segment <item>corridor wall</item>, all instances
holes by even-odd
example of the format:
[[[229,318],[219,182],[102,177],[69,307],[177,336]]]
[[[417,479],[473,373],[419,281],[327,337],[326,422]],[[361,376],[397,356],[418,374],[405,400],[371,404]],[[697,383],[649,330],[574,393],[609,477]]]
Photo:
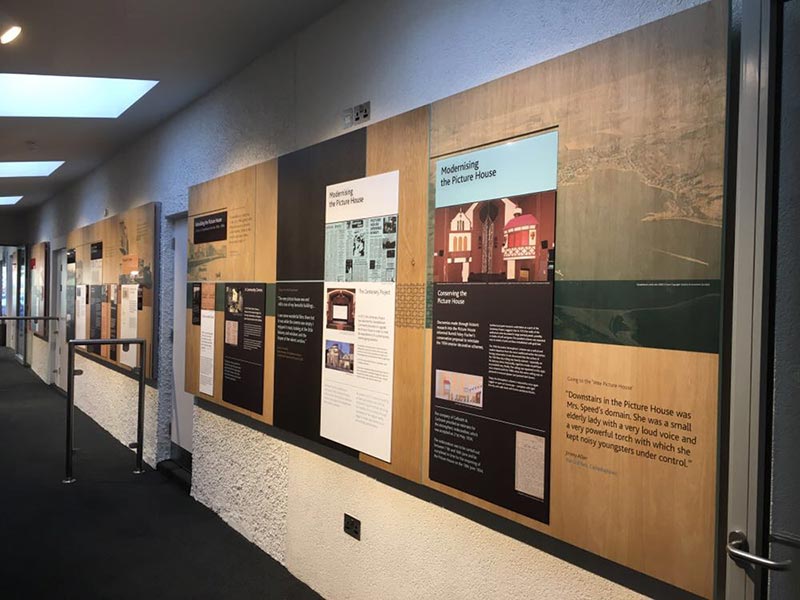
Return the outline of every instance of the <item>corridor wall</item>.
[[[160,246],[162,261],[159,273],[163,289],[170,289],[172,260],[170,216],[189,209],[188,188],[279,157],[342,133],[340,109],[370,99],[374,125],[413,109],[694,5],[682,2],[637,4],[584,2],[579,19],[524,2],[389,3],[349,2],[263,58],[113,158],[102,168],[39,210],[32,221],[40,239],[51,239],[54,247],[73,226],[97,220],[107,208],[112,214],[149,201],[162,202]],[[193,494],[325,596],[370,597],[391,590],[398,597],[412,593],[437,593],[444,597],[565,592],[575,595],[633,597],[635,592],[529,546],[309,452],[281,436],[250,428],[201,404],[195,407]],[[155,460],[167,455],[172,380],[168,318],[173,312],[168,294],[161,303],[157,420],[145,443],[156,449]],[[365,523],[361,543],[341,534],[341,512],[355,513]],[[350,41],[336,56],[328,50],[343,38]],[[524,132],[536,132],[543,126],[527,121]],[[645,590],[649,580],[644,577],[636,585]]]
[[[627,33],[438,102],[420,109],[333,139],[198,186],[190,192],[189,279],[197,279],[194,305],[187,307],[187,391],[237,411],[250,391],[264,392],[252,417],[319,442],[343,441],[325,418],[326,410],[355,411],[341,450],[359,450],[367,462],[470,502],[692,592],[710,597],[714,582],[718,387],[721,241],[726,79],[725,10],[706,6]],[[366,457],[357,429],[366,420],[375,434],[381,423],[373,410],[380,397],[358,386],[363,360],[369,380],[379,382],[374,321],[394,313],[396,303],[404,311],[394,330],[396,339],[394,412],[389,455]],[[344,238],[322,216],[342,205],[358,216],[374,198],[352,193],[356,183],[395,169],[400,176],[397,244],[365,230],[365,219],[347,221]],[[238,282],[265,281],[268,311],[261,377],[254,371],[248,388],[224,386],[243,379],[228,349],[243,344],[239,327],[248,328],[246,284],[206,283],[207,279]],[[398,293],[364,318],[370,291],[358,277],[376,277],[360,256],[382,238],[396,266]],[[323,286],[336,277],[344,318],[340,323],[323,302]],[[216,315],[204,358],[201,307]],[[344,371],[342,389],[325,384],[327,370]],[[321,348],[315,333],[333,328],[335,341]],[[520,183],[548,165],[547,180]],[[430,196],[426,202],[424,159],[429,158]],[[215,380],[203,395],[204,367]],[[376,165],[369,156],[402,156]],[[360,340],[359,327],[370,328],[370,338]],[[327,355],[319,384],[320,353]],[[426,226],[425,212],[433,210],[433,224]],[[230,316],[245,310],[243,323]],[[684,526],[693,534],[674,536]]]

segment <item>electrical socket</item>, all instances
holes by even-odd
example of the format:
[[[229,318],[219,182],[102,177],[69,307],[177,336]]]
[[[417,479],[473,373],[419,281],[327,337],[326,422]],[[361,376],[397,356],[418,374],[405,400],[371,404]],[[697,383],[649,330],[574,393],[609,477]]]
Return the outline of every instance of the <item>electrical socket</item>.
[[[368,100],[367,102],[357,105],[353,109],[353,120],[354,124],[359,124],[368,121],[370,118],[371,111],[370,107],[370,103]]]
[[[369,120],[371,114],[370,101],[346,109],[342,111],[342,118],[343,128],[347,129],[355,125],[359,125]]]
[[[344,532],[347,534],[360,541],[361,524],[360,520],[346,513],[344,515]]]

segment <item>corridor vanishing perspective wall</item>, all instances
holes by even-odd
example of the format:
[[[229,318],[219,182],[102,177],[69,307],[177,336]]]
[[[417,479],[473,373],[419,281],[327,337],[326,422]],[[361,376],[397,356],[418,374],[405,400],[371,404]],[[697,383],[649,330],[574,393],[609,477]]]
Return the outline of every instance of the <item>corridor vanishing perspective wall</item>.
[[[229,328],[231,282],[263,282],[267,294],[261,392],[254,418],[329,445],[333,439],[320,416],[330,401],[319,377],[319,357],[326,353],[323,376],[345,356],[349,385],[356,386],[363,359],[374,378],[378,363],[372,347],[339,343],[332,361],[318,334],[335,325],[323,299],[323,264],[340,254],[352,257],[342,272],[342,314],[354,311],[356,333],[364,293],[355,262],[363,254],[364,234],[352,233],[344,250],[327,246],[323,214],[336,205],[370,201],[352,195],[332,200],[330,185],[371,175],[399,170],[398,244],[390,246],[403,314],[396,328],[391,459],[360,456],[371,464],[443,491],[699,595],[710,596],[713,587],[715,494],[722,201],[726,82],[725,12],[717,5],[707,5],[599,43],[406,114],[193,188],[190,194],[189,279],[218,279],[194,283],[195,303],[187,308],[187,391],[241,412],[242,391],[225,398],[223,381],[240,377],[223,354],[242,334]],[[206,362],[213,359],[213,396],[197,390],[204,376],[200,307],[205,296],[216,299]],[[357,414],[348,427],[356,428],[377,400],[357,387],[339,393],[335,402]],[[541,418],[533,428],[522,425],[519,403]],[[549,210],[518,193],[548,191]],[[431,248],[424,216],[433,209],[436,231]],[[457,348],[444,372],[438,369],[445,347]],[[281,318],[300,339],[287,347]],[[539,315],[509,321],[504,309]],[[546,163],[551,172],[539,183],[532,174]],[[538,372],[524,377],[515,372],[534,363]],[[528,160],[517,175],[510,170],[518,160]],[[487,346],[489,367],[479,366]],[[361,231],[362,220],[346,224]]]
[[[316,44],[344,27],[362,30],[349,19],[359,3],[349,3],[147,136],[66,195],[64,206],[78,206],[95,217],[104,205],[117,212],[144,199],[162,202],[164,216],[189,209],[191,236],[194,194],[250,177],[239,199],[281,221],[281,161],[311,153],[317,142],[340,133],[337,102],[347,105],[371,97],[375,124],[355,133],[365,138],[365,153],[355,172],[324,185],[400,170],[396,280],[408,313],[396,319],[391,458],[388,462],[344,449],[359,460],[446,493],[700,595],[710,595],[713,554],[709,531],[700,525],[690,547],[669,546],[662,561],[648,555],[648,535],[659,536],[651,510],[663,517],[666,510],[645,493],[657,481],[678,481],[663,498],[675,519],[692,518],[705,503],[713,506],[716,441],[716,332],[695,327],[718,309],[726,16],[720,4],[706,4],[440,101],[445,96],[674,12],[679,5],[660,5],[658,15],[604,5],[603,16],[572,45],[563,33],[583,26],[559,21],[548,33],[525,19],[517,25],[520,40],[538,30],[551,54],[504,47],[503,58],[478,60],[468,76],[446,76],[452,56],[433,32],[444,15],[430,7],[367,7],[363,18],[377,26],[393,21],[416,29],[426,42],[415,49],[389,35],[380,73],[368,65],[359,76],[347,72],[326,102],[311,98],[312,82],[330,80]],[[432,257],[436,161],[549,131],[558,132],[555,229],[553,250],[552,417],[548,450],[550,515],[546,521],[528,518],[480,496],[430,479],[434,382],[431,362],[434,334]],[[418,564],[448,563],[451,568],[418,571],[413,588],[475,597],[498,590],[563,591],[560,582],[570,580],[574,594],[633,596],[632,592],[281,440],[290,439],[228,421],[202,403],[195,407],[194,495],[324,595],[366,597],[388,589],[411,593],[393,547],[419,547]],[[568,415],[568,394],[602,397],[595,387],[606,385],[603,396],[642,406],[637,390],[653,390],[646,403],[675,411],[673,422],[693,429],[692,466],[664,463],[645,457],[590,447],[587,442],[566,437],[567,426],[585,425]],[[253,266],[211,282],[189,277],[202,285],[213,284],[216,310],[217,287],[226,283],[262,283],[277,294],[281,242],[261,226]],[[263,404],[255,419],[281,427],[279,404],[319,408],[319,396],[276,397],[275,378],[280,378],[267,301]],[[172,384],[168,325],[160,324],[158,404],[169,404]],[[469,538],[477,554],[510,566],[503,577],[454,548],[453,537]],[[160,281],[166,290],[171,280],[170,222],[162,219]],[[365,527],[361,543],[341,538],[341,512],[359,515]],[[412,93],[389,93],[403,77],[402,61],[418,65],[423,51],[426,67],[413,77]],[[64,234],[54,227],[58,208],[46,206],[41,213],[40,235],[52,241]],[[302,414],[283,413],[285,429],[320,440]],[[656,376],[685,366],[690,387],[679,390]],[[587,536],[585,523],[599,521],[595,510],[618,505],[618,515],[603,515],[607,529]],[[224,340],[224,311],[215,310],[216,340]],[[357,590],[342,590],[342,572],[362,581]],[[612,542],[645,531],[633,546]],[[307,230],[324,236],[324,222],[312,221]],[[469,4],[458,8],[477,18],[482,9]],[[493,48],[495,40],[481,38],[471,46]],[[510,15],[524,13],[518,3],[508,2]],[[423,73],[435,73],[436,85],[425,85]],[[513,30],[510,17],[493,32]],[[590,506],[569,504],[591,494]],[[635,372],[649,372],[648,381],[635,381]],[[378,556],[396,557],[388,570]],[[232,103],[243,109],[234,115],[224,109]],[[228,204],[224,189],[213,202]],[[154,423],[152,436],[169,431]],[[166,297],[160,314],[172,313]],[[675,324],[665,338],[661,324]],[[684,579],[675,573],[691,562]]]

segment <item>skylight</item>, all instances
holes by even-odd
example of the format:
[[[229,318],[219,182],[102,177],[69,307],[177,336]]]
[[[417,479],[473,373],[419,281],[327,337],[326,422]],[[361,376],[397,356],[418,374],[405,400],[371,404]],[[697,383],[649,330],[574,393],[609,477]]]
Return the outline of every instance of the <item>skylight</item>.
[[[17,203],[18,201],[22,199],[22,196],[0,196],[0,206],[13,205]]]
[[[64,161],[25,161],[21,162],[0,162],[0,178],[23,177],[46,177],[50,175],[64,163]]]
[[[158,81],[126,79],[0,73],[0,117],[107,118],[117,118],[155,86]]]

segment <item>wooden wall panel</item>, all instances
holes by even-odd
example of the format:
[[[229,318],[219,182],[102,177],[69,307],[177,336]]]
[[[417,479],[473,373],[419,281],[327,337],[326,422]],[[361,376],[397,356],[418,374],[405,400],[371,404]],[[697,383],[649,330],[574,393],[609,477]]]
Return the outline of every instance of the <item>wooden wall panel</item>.
[[[188,277],[189,281],[253,281],[256,256],[255,253],[255,227],[256,167],[250,167],[192,187],[189,192],[188,252],[189,266]],[[203,244],[196,249],[193,240],[193,225],[196,217],[222,211],[227,211],[227,240]],[[218,253],[216,259],[205,263],[198,253],[204,251],[212,245]]]
[[[715,454],[718,411],[716,354],[625,345],[614,346],[558,339],[554,341],[549,524],[539,522],[429,479],[431,360],[432,334],[426,323],[430,165],[435,158],[551,129],[558,130],[557,248],[556,290],[559,282],[682,281],[718,281],[721,271],[727,27],[727,8],[721,0],[713,1],[367,128],[366,175],[400,170],[394,406],[391,464],[361,454],[362,461],[426,485],[700,595],[711,596],[713,579]],[[566,385],[581,369],[591,376],[632,383],[636,398],[692,414],[692,440],[682,442],[693,458],[683,465],[663,464],[656,458],[578,449],[566,435],[570,421]],[[254,220],[249,241],[240,241],[242,249],[250,248],[250,258],[230,252],[215,270],[188,279],[274,282],[276,277],[278,161],[274,160],[190,189],[190,217],[231,207]],[[266,318],[264,413],[258,416],[214,398],[207,399],[271,424],[275,318]],[[197,394],[198,327],[187,326],[187,390]],[[221,392],[223,314],[218,312],[215,391]],[[325,178],[316,168],[307,176]]]
[[[145,360],[145,376],[152,379],[155,373],[153,366],[155,335],[155,311],[157,238],[158,222],[157,203],[148,203],[72,231],[67,235],[67,248],[75,250],[76,285],[88,284],[91,258],[90,252],[92,243],[103,242],[102,284],[138,284],[142,291],[142,309],[138,314],[137,335],[147,341],[147,350]],[[124,369],[131,370],[126,365],[109,359],[110,347],[101,350],[102,358]]]
[[[184,388],[186,392],[194,395],[203,397],[199,390],[199,371],[200,349],[200,326],[192,324],[192,309],[186,309],[185,342],[185,352],[184,363],[185,367],[184,374]]]
[[[553,411],[551,525],[553,533],[566,541],[704,596],[711,595],[713,577],[716,479],[718,356],[714,354],[555,340],[554,345],[553,388]],[[624,437],[647,441],[646,454],[639,456],[595,447],[566,438],[569,424],[579,424],[567,414],[583,411],[569,407],[570,393],[604,397],[603,414],[581,413],[599,419],[594,429],[607,430],[607,422],[621,425],[612,429],[615,439],[592,437],[611,443],[642,448],[641,443],[625,442]],[[635,403],[645,406],[646,410],[630,408]],[[653,408],[675,412],[668,416]],[[574,404],[583,407],[583,403],[572,396]],[[666,462],[673,459],[683,464]]]
[[[727,10],[723,1],[713,1],[435,103],[431,115],[431,154],[434,158],[554,128],[559,136],[556,247],[556,291],[560,281],[715,281],[721,276],[721,256],[725,114]],[[718,398],[716,354],[637,347],[634,339],[626,347],[554,340],[550,525],[540,523],[428,479],[430,386],[426,387],[423,469],[425,484],[704,597],[712,595],[713,575]],[[598,453],[566,438],[569,424],[565,384],[566,377],[632,381],[636,400],[692,413],[690,440],[681,443],[692,459],[681,467],[623,453]],[[428,366],[430,359],[431,330],[426,331]]]
[[[426,368],[419,351],[424,337],[424,319],[414,307],[424,306],[427,259],[428,189],[428,135],[430,114],[428,107],[424,107],[367,127],[367,176],[396,170],[400,170],[396,288],[396,313],[391,462],[387,463],[362,453],[361,460],[414,481],[421,481],[421,440],[423,385]]]
[[[99,240],[103,242],[103,267],[102,284],[118,283],[121,273],[121,264],[122,252],[121,233],[120,228],[121,220],[118,215],[114,215],[97,223],[95,226]],[[154,243],[152,236],[150,242]]]
[[[714,279],[720,276],[726,82],[727,11],[724,1],[712,1],[432,104],[431,156],[439,156],[551,128],[558,128],[559,140],[557,219],[558,226],[557,277],[569,280],[666,279]]]
[[[267,297],[271,291],[269,284],[275,284],[276,259],[277,185],[277,159],[235,172],[190,188],[188,240],[189,256],[188,281],[217,281],[221,284],[239,282],[268,283]],[[222,385],[224,312],[218,311],[216,316],[214,397],[200,393],[198,388],[199,366],[199,342],[200,326],[191,326],[191,309],[187,313],[185,390],[192,394],[268,424],[273,423],[274,343],[274,316],[265,319],[264,362],[264,385],[262,413],[252,412],[223,401]],[[193,221],[195,217],[216,213],[227,210],[227,241],[213,243],[217,248],[226,247],[215,261],[193,265]]]

